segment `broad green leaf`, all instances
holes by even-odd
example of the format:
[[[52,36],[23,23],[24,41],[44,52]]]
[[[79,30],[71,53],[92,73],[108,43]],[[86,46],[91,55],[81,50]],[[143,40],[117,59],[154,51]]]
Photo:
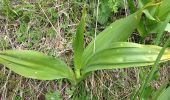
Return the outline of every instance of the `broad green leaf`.
[[[81,65],[81,60],[84,49],[84,31],[85,27],[86,15],[86,10],[84,6],[83,12],[81,13],[83,13],[82,16],[81,20],[77,28],[76,35],[73,46],[74,50],[74,62],[76,69],[80,69]]]
[[[111,44],[115,42],[122,42],[127,40],[128,38],[133,32],[137,27],[141,19],[141,15],[143,10],[148,9],[150,7],[156,6],[160,3],[156,4],[152,2],[148,2],[151,0],[149,0],[146,5],[145,5],[139,10],[135,13],[130,15],[127,17],[123,19],[118,20],[113,23],[109,26],[97,36],[95,43],[95,51],[94,48],[94,41],[93,41],[88,45],[83,54],[83,62],[82,67],[86,67],[85,66],[88,60],[92,55],[95,52],[93,51],[98,52],[106,48],[110,47],[110,43]]]
[[[124,68],[133,67],[142,66],[153,65],[161,49],[161,47],[150,45],[143,45],[134,43],[122,42],[114,42],[116,43],[112,43],[112,46],[111,44],[110,48],[105,49],[92,55],[85,67],[82,70],[83,73],[86,73],[92,71],[104,69]],[[167,49],[161,59],[161,62],[166,61],[170,59],[170,50],[168,49]]]
[[[169,15],[170,11],[170,0],[163,0],[162,3],[159,8],[158,11],[157,18],[158,16],[159,20],[165,20],[168,15]]]
[[[71,80],[74,80],[74,76],[73,72],[65,63],[60,60],[56,58],[50,57],[43,54],[35,51],[23,50],[9,50],[5,51],[0,51],[0,64],[2,64],[4,65],[16,73],[29,78],[44,80],[51,80],[63,78],[67,78]]]
[[[109,26],[96,37],[95,46],[95,52],[98,52],[106,48],[110,47],[112,43],[120,41],[126,41],[128,38],[132,33],[137,26],[137,25],[139,21],[139,17],[138,19],[139,15],[138,17],[139,12],[137,12],[125,18],[118,20],[117,21],[113,23]],[[94,51],[94,41],[92,41],[87,47],[84,52],[83,55],[83,63],[82,67],[85,67],[86,64],[88,59],[93,55]]]
[[[157,99],[158,100],[170,100],[170,87],[169,87],[163,91]]]

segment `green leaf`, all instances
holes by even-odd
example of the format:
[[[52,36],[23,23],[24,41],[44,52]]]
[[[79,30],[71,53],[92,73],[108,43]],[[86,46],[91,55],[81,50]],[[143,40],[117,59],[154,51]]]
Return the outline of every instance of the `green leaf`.
[[[147,31],[146,26],[144,23],[146,23],[145,20],[146,19],[142,20],[141,20],[138,25],[137,30],[139,32],[140,36],[145,37],[147,35]],[[144,18],[143,16],[142,18]]]
[[[124,68],[133,67],[142,66],[153,65],[161,49],[161,47],[150,45],[143,45],[134,43],[122,42],[115,42],[117,43],[112,43],[112,44],[110,47],[110,48],[105,49],[99,52],[97,52],[91,56],[91,57],[88,61],[86,65],[87,66],[82,69],[83,74],[84,73],[86,73],[92,71],[104,69]],[[168,49],[167,49],[161,59],[161,62],[166,61],[170,59],[170,50]]]
[[[84,31],[85,27],[86,15],[86,10],[84,6],[83,12],[81,13],[83,13],[82,16],[81,20],[77,28],[76,35],[73,46],[74,50],[74,62],[76,69],[80,69],[81,67],[81,59],[84,49]]]
[[[80,22],[77,28],[76,35],[73,46],[74,52],[74,60],[75,70],[76,78],[79,79],[81,75],[80,74],[80,70],[82,66],[81,65],[82,61],[82,57],[84,49],[84,33],[86,18],[86,9],[84,6],[82,13],[82,17]]]
[[[148,10],[145,10],[143,11],[148,19],[152,20],[156,20],[150,13]]]
[[[161,3],[157,3],[157,4],[153,2],[151,1],[146,0],[148,1],[145,0],[139,0],[139,6],[138,4],[139,8],[145,7],[143,6],[145,5],[149,5],[152,7],[148,7],[148,9],[144,9],[143,12],[145,15],[146,16],[142,16],[142,18],[139,24],[138,25],[137,29],[139,33],[142,37],[144,37],[149,34],[152,29],[153,31],[153,29],[157,24],[157,23],[160,21],[156,20],[155,14],[157,11],[157,9],[160,4]],[[155,4],[155,6],[151,6],[152,5],[154,5]],[[149,2],[151,3],[148,3]],[[149,4],[146,4],[147,3]]]
[[[16,73],[29,78],[44,80],[52,80],[56,79],[67,78],[71,80],[74,80],[74,74],[72,70],[63,62],[60,60],[56,58],[54,58],[47,56],[42,53],[36,52],[37,51],[21,50],[8,50],[6,51],[0,51],[0,63],[4,65]]]
[[[158,100],[170,100],[170,87],[169,87],[163,91],[157,99]]]
[[[139,22],[139,17],[138,19],[139,15],[138,17],[139,12],[137,12],[123,19],[117,20],[117,21],[113,23],[109,26],[96,37],[95,46],[95,52],[98,52],[106,48],[110,47],[112,43],[122,41],[126,41],[128,38],[132,33],[137,26],[137,25]],[[86,67],[85,66],[89,58],[93,55],[94,51],[94,41],[92,41],[87,47],[84,52],[83,55],[83,63],[82,67]]]
[[[159,19],[160,20],[165,20],[168,15],[169,15],[170,11],[170,0],[163,0],[158,10],[158,12],[157,16]]]

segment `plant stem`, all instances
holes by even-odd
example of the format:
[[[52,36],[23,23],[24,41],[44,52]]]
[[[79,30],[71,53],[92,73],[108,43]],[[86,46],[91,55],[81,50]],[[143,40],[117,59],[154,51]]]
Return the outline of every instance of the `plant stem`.
[[[81,76],[80,73],[80,69],[76,69],[75,72],[77,81],[78,80],[79,80]]]

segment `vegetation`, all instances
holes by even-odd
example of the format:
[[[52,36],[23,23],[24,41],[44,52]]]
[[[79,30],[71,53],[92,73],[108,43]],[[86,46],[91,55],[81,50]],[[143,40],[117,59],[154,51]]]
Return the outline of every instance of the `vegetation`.
[[[86,2],[77,0],[67,1],[64,3],[60,1],[47,0],[47,2],[39,1],[32,2],[28,1],[16,1],[2,0],[0,6],[2,21],[2,35],[1,40],[0,63],[5,66],[1,68],[2,72],[0,79],[1,93],[1,99],[14,99],[18,100],[27,98],[32,99],[40,99],[55,100],[62,99],[83,100],[81,99],[90,100],[90,99],[97,100],[128,99],[134,100],[139,99],[147,100],[150,99],[167,100],[170,98],[169,91],[169,83],[168,79],[161,79],[166,76],[162,72],[166,70],[168,73],[168,67],[160,67],[159,62],[163,66],[168,66],[168,60],[170,60],[170,49],[167,48],[170,42],[170,38],[168,34],[170,31],[169,27],[170,15],[170,0],[140,0],[133,2],[130,0],[112,0],[90,1]],[[113,22],[112,15],[116,15],[117,18]],[[82,14],[80,14],[80,9],[82,9]],[[124,15],[127,17],[119,18]],[[78,25],[74,25],[74,23],[79,23]]]

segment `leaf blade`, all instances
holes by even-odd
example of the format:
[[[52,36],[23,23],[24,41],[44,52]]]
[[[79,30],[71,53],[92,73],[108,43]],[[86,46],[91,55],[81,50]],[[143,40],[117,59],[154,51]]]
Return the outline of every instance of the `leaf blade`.
[[[118,20],[110,25],[110,26],[100,33],[96,38],[95,45],[95,50],[96,48],[95,52],[97,52],[109,47],[111,43],[115,42],[126,41],[128,38],[132,33],[137,26],[138,22],[139,24],[139,20],[138,16],[139,12],[137,12],[123,19]],[[89,59],[94,52],[93,53],[94,49],[93,51],[94,46],[92,45],[94,45],[94,41],[92,41],[86,48],[84,52],[83,53],[83,65],[81,66],[85,67],[86,64],[88,59]],[[126,27],[128,26],[130,25],[130,27]],[[123,29],[118,29],[121,28]]]
[[[0,51],[0,63],[4,65],[16,73],[29,78],[44,80],[52,80],[56,79],[67,78],[71,80],[74,80],[74,74],[70,68],[63,62],[60,60],[59,59],[50,57],[43,54],[35,51],[25,50],[7,50],[5,51]]]
[[[169,15],[170,11],[170,2],[169,4],[170,0],[163,0],[159,8],[158,7],[158,12],[157,16],[159,19],[160,20],[165,20],[168,15]]]
[[[84,49],[84,33],[86,18],[86,9],[84,6],[82,13],[82,17],[80,22],[77,28],[76,35],[73,46],[74,52],[74,62],[76,69],[80,69],[81,65],[81,59]]]
[[[150,65],[154,64],[155,61],[159,52],[161,49],[161,47],[150,45],[143,45],[134,43],[122,42],[117,42],[112,44],[112,47],[106,49],[97,53],[96,53],[89,59],[87,65],[86,63],[87,68],[86,66],[83,70],[82,68],[83,73],[86,73],[92,71],[104,69],[124,68],[126,68],[136,66],[143,66]],[[165,52],[165,53],[161,59],[162,62],[170,59],[170,51],[167,49]]]

